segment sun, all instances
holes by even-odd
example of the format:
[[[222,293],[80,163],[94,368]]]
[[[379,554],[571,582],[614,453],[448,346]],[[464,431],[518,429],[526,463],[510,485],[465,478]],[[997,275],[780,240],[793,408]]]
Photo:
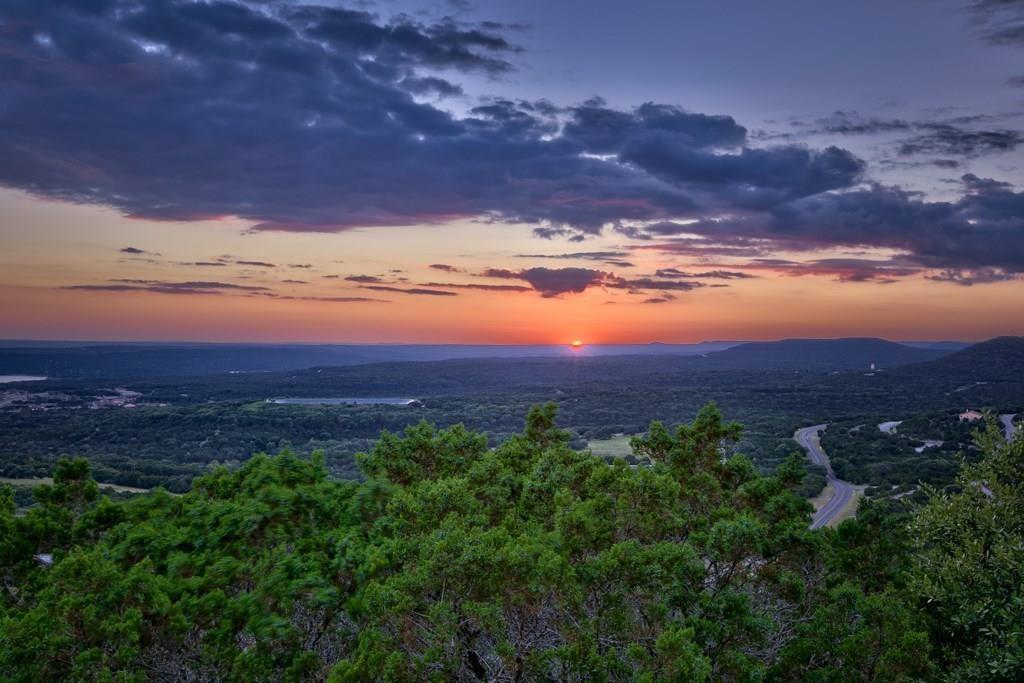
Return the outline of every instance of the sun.
[[[577,350],[582,349],[584,345],[582,341],[578,339],[571,341],[570,346],[573,350]]]

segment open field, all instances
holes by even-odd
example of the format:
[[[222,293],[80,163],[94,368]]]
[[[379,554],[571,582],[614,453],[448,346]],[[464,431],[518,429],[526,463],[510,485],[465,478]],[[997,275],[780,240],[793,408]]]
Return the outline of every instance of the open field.
[[[634,454],[630,445],[631,435],[617,434],[607,438],[591,440],[587,442],[587,448],[596,455],[600,456],[625,457]]]
[[[53,485],[53,477],[16,478],[0,477],[0,485],[4,484],[17,487],[45,485]],[[127,486],[101,482],[97,484],[100,488],[120,493],[148,493],[150,489]]]

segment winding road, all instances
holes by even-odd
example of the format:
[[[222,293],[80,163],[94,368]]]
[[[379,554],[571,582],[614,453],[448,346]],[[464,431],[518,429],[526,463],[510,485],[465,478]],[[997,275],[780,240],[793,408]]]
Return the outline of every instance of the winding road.
[[[811,529],[818,529],[829,524],[852,500],[856,492],[856,487],[849,482],[839,479],[835,475],[828,458],[820,444],[820,434],[828,425],[822,424],[798,429],[794,435],[794,439],[808,454],[813,463],[825,468],[827,483],[833,486],[833,496],[812,516]]]
[[[837,478],[831,466],[830,460],[820,444],[820,435],[827,428],[826,423],[798,429],[793,438],[808,454],[813,463],[826,469],[826,482],[832,485],[834,495],[812,516],[811,529],[818,529],[831,523],[850,503],[858,491],[857,487],[849,482]],[[1004,430],[1007,441],[1012,441],[1022,432],[1014,423],[1015,414],[1000,414],[999,418]],[[878,426],[883,431],[888,431],[882,427],[899,424],[889,422]],[[986,494],[991,496],[991,492],[982,487]]]

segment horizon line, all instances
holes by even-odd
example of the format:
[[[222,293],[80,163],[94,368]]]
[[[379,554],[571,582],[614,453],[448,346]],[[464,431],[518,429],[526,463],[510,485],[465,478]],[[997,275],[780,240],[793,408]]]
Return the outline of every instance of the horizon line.
[[[190,345],[233,346],[448,346],[477,347],[553,347],[570,346],[573,340],[562,342],[509,343],[447,342],[409,342],[387,341],[357,342],[335,341],[271,341],[136,339],[50,339],[28,338],[0,338],[0,347],[21,344],[104,345]],[[856,339],[862,340],[873,339],[905,344],[912,343],[947,343],[972,344],[1003,337],[1015,337],[1021,335],[1007,334],[998,334],[994,336],[974,339],[938,338],[893,339],[881,336],[855,335],[828,337],[801,337],[708,339],[692,342],[680,342],[655,340],[631,342],[583,342],[586,347],[642,346],[697,346],[705,344],[775,342],[796,340],[829,341]]]

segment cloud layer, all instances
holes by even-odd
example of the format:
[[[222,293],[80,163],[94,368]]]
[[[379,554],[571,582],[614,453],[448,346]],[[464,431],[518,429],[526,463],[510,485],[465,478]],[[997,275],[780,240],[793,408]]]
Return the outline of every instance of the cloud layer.
[[[861,173],[862,163],[837,147],[819,151],[792,146],[757,149],[746,147],[747,131],[730,117],[691,113],[670,105],[644,104],[631,111],[613,110],[597,99],[566,111],[547,104],[492,99],[461,117],[417,98],[426,90],[452,92],[435,73],[470,72],[504,74],[516,49],[494,29],[445,22],[426,25],[405,17],[388,21],[360,11],[281,2],[186,2],[182,0],[99,0],[87,3],[48,3],[14,0],[0,10],[8,28],[0,36],[4,66],[0,182],[54,198],[110,205],[139,218],[182,220],[239,215],[261,229],[337,230],[358,226],[430,223],[470,217],[567,225],[591,233],[611,222],[675,217],[733,204],[761,207],[850,184]]]
[[[484,271],[479,275],[488,278],[512,279],[525,281],[544,298],[556,297],[568,294],[579,294],[592,287],[623,290],[635,293],[656,290],[666,293],[672,291],[691,291],[708,285],[698,281],[644,277],[632,278],[623,277],[610,272],[586,268],[571,267],[559,268],[535,267],[521,270],[493,268]]]
[[[933,203],[902,189],[868,184],[866,162],[839,146],[761,145],[733,117],[692,112],[671,104],[648,103],[622,110],[596,98],[572,107],[491,97],[459,115],[442,107],[443,98],[460,95],[459,73],[499,77],[513,70],[519,51],[499,25],[382,17],[358,10],[282,1],[93,0],[82,2],[8,0],[0,8],[0,184],[54,199],[112,206],[132,216],[172,221],[240,216],[259,230],[338,231],[353,227],[434,223],[463,219],[534,224],[540,236],[580,239],[614,225],[625,236],[663,242],[663,251],[686,255],[763,257],[772,249],[808,250],[835,247],[879,247],[897,252],[906,268],[934,269],[961,283],[1004,280],[1024,270],[1024,195],[997,181],[964,175],[960,199]],[[1010,129],[968,130],[955,126],[845,117],[829,132],[906,131],[901,154],[965,158],[1018,147],[1022,136]],[[546,297],[593,287],[670,291],[702,286],[698,280],[626,278],[587,268],[532,268],[509,272]],[[979,31],[992,43],[1018,42],[1020,3],[978,0],[972,4]],[[629,267],[624,253],[578,252],[567,257]],[[381,291],[451,297],[456,292],[398,287]],[[367,287],[391,287],[372,280],[349,279]],[[270,262],[237,261],[241,265],[271,268]]]

